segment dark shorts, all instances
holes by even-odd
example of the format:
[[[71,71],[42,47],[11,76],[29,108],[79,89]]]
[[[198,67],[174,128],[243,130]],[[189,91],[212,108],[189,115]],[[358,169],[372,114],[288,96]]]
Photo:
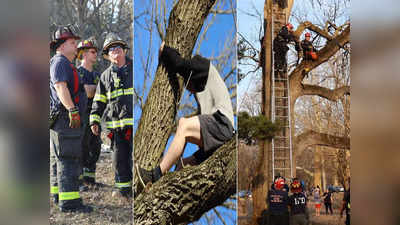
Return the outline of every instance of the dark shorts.
[[[233,128],[231,123],[228,118],[219,111],[215,112],[216,113],[205,115],[199,115],[200,127],[201,136],[203,141],[203,148],[200,148],[196,153],[195,151],[194,156],[197,162],[200,163],[206,160],[210,156],[211,156],[213,152],[228,141],[233,138]]]

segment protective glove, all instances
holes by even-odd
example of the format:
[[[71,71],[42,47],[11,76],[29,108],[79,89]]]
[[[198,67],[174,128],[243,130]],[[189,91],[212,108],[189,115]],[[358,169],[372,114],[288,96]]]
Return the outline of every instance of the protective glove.
[[[70,121],[69,126],[72,128],[80,128],[81,124],[81,121],[78,108],[77,107],[73,107],[75,108],[69,109],[69,117]]]

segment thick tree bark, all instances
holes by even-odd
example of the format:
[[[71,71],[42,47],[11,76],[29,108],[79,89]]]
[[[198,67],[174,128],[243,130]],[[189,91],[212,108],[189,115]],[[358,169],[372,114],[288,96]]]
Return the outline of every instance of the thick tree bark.
[[[134,202],[134,224],[176,224],[192,222],[197,220],[207,211],[221,204],[232,195],[236,192],[236,179],[237,175],[236,170],[237,168],[236,139],[234,138],[215,152],[210,158],[200,165],[195,167],[189,167],[177,172],[169,173],[164,176],[156,183],[137,197]]]
[[[156,73],[152,86],[148,95],[134,139],[134,154],[135,162],[147,169],[153,168],[158,164],[174,126],[177,106],[182,92],[182,82],[179,82],[175,74],[168,75],[164,65],[159,64]],[[204,0],[198,1],[184,0],[180,0],[174,7],[170,14],[168,27],[166,33],[166,45],[176,48],[180,52],[183,57],[189,57],[193,49],[204,22],[211,8],[216,0]],[[135,191],[138,186],[137,180],[135,180]]]

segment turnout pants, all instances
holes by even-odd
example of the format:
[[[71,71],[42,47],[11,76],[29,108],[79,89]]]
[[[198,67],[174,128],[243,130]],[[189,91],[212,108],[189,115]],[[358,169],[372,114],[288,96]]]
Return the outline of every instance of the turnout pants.
[[[63,208],[74,208],[80,205],[82,201],[79,194],[79,182],[81,153],[81,139],[82,129],[80,128],[73,129],[69,127],[69,118],[65,115],[59,118],[55,123],[53,128],[50,131],[50,191],[53,197],[58,197],[59,201],[59,206]]]
[[[113,144],[113,157],[112,155],[113,162],[113,166],[115,173],[115,187],[122,193],[131,193],[132,183],[132,151],[133,147],[132,142],[132,135],[131,133],[127,136],[126,130],[122,131],[113,131],[112,140]]]
[[[82,143],[82,151],[83,153],[82,158],[83,176],[83,180],[88,183],[95,183],[96,164],[99,158],[101,149],[101,141],[100,136],[101,135],[97,136],[93,134],[87,121],[84,131]]]

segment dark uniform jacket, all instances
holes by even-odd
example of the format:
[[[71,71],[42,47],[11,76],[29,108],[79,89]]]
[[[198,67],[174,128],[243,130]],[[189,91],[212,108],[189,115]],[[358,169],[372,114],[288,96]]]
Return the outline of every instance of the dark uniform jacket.
[[[306,214],[307,206],[307,200],[306,196],[302,193],[301,192],[299,193],[295,193],[289,197],[289,203],[291,210],[291,215],[302,214]]]
[[[292,41],[296,43],[295,46],[296,51],[299,51],[300,49],[300,48],[299,44],[294,35],[290,32],[286,26],[283,26],[276,37],[273,41],[274,48],[274,51],[282,51],[287,52],[289,49],[286,45]]]
[[[303,40],[301,43],[301,47],[303,50],[303,54],[306,60],[310,60],[312,59],[310,53],[311,52],[316,52],[316,50],[313,46],[311,41]]]
[[[286,191],[280,190],[270,190],[268,193],[267,201],[269,206],[269,210],[271,215],[283,215],[288,214],[288,194]]]
[[[102,74],[96,89],[96,93],[93,101],[91,113],[89,119],[91,125],[96,124],[100,124],[101,117],[104,115],[105,123],[106,128],[110,130],[123,130],[126,128],[132,128],[133,124],[133,81],[132,60],[126,57],[126,63],[123,67],[119,68],[115,65],[111,64]]]

